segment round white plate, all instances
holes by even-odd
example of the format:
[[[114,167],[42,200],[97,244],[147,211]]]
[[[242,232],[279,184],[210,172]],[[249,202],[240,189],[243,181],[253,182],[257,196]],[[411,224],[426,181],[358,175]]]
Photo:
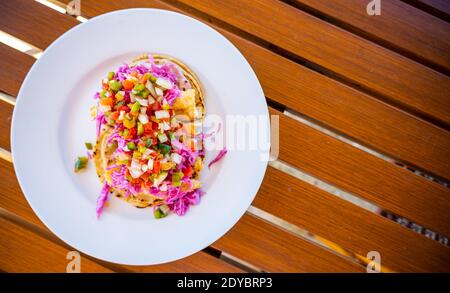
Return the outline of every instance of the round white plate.
[[[245,59],[231,43],[216,31],[204,24],[181,14],[157,9],[131,9],[113,12],[92,19],[71,29],[55,41],[36,62],[28,74],[21,88],[14,111],[11,136],[14,167],[22,189],[32,208],[45,225],[61,239],[79,251],[100,259],[121,264],[142,265],[164,263],[188,256],[206,247],[221,237],[239,220],[251,203],[262,181],[267,165],[260,157],[268,155],[268,150],[232,150],[209,171],[206,167],[201,179],[206,193],[199,204],[190,208],[185,216],[171,215],[161,220],[155,220],[151,209],[137,209],[116,198],[111,198],[100,219],[95,218],[96,201],[101,185],[96,175],[94,165],[90,163],[86,172],[73,173],[75,157],[85,155],[85,142],[95,142],[95,123],[90,119],[89,108],[96,103],[92,97],[99,90],[101,80],[108,71],[112,71],[122,64],[141,54],[151,52],[167,54],[182,60],[197,74],[205,89],[207,114],[218,114],[223,118],[230,114],[269,116],[263,92],[255,74]],[[210,161],[216,153],[207,151],[206,162]]]

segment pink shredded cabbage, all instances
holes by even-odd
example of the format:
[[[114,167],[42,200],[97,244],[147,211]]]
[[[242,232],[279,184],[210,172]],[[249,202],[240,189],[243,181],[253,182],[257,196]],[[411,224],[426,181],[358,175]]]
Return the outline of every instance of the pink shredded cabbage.
[[[96,122],[97,130],[96,134],[98,139],[100,137],[100,133],[102,124],[106,123],[106,119],[104,115],[100,110],[101,109],[97,109],[97,113]]]
[[[111,187],[105,182],[104,186],[103,186],[98,198],[97,199],[97,206],[96,208],[97,218],[100,218],[104,205],[108,198],[108,197]]]
[[[164,97],[171,106],[172,106],[175,100],[175,99],[179,97],[181,93],[179,89],[175,87],[170,88],[172,89],[167,90],[164,96]]]
[[[210,166],[216,163],[225,156],[226,153],[228,152],[226,148],[225,148],[223,149],[222,149],[214,159],[208,164],[208,168],[212,167]]]
[[[175,212],[176,214],[180,216],[184,215],[187,211],[190,205],[197,205],[200,201],[200,197],[205,193],[199,189],[193,191],[187,192],[181,192],[180,188],[176,188],[172,187],[173,188],[169,188],[168,198],[166,200],[167,205],[171,211]]]
[[[170,210],[180,216],[184,215],[187,211],[189,206],[198,204],[204,192],[200,189],[193,190],[193,183],[191,179],[185,177],[181,179],[185,191],[179,186],[172,186],[172,175],[177,170],[169,170],[168,176],[163,183],[157,187],[153,186],[149,187],[139,184],[133,184],[126,178],[127,170],[127,164],[115,164],[107,167],[106,169],[111,171],[111,182],[104,184],[97,200],[97,216],[99,219],[105,203],[112,188],[119,190],[125,191],[125,196],[136,195],[142,192],[150,193],[164,200],[161,204],[166,204]],[[173,87],[165,92],[164,98],[171,105],[181,94],[180,88],[187,89],[191,88],[191,85],[184,75],[181,68],[168,60],[164,61],[162,64],[156,65],[152,56],[149,55],[150,62],[143,62],[131,68],[128,64],[123,64],[116,72],[114,78],[122,82],[133,71],[138,71],[141,75],[150,72],[157,78],[161,77],[171,81]],[[177,152],[181,157],[181,161],[177,168],[179,172],[190,166],[194,165],[195,161],[198,156],[204,155],[204,150],[194,151],[181,142],[177,139],[172,139],[171,144],[173,151]],[[126,144],[131,141],[138,143],[139,139],[124,139],[119,133],[120,129],[115,127],[113,132],[106,140],[106,144],[117,143],[117,147],[113,154],[113,157],[125,152]],[[97,136],[99,139],[102,125],[108,123],[104,114],[98,108],[96,120],[97,126]],[[222,149],[219,154],[208,166],[208,167],[222,158],[227,151]],[[218,129],[206,135],[201,134],[201,140],[214,135],[220,130],[221,124]],[[130,102],[130,90],[125,90],[124,100],[126,104]],[[93,98],[97,99],[101,99],[98,91]],[[88,151],[88,157],[92,159],[92,155]],[[168,187],[163,189],[162,185]]]

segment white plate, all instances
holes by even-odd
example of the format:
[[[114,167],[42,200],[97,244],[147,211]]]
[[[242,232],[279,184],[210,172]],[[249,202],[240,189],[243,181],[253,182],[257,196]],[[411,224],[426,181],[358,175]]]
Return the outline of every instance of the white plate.
[[[164,263],[188,256],[206,247],[221,237],[239,220],[251,203],[262,181],[267,164],[260,156],[268,154],[268,150],[255,150],[231,151],[209,171],[205,169],[202,179],[205,193],[199,205],[191,207],[184,217],[172,215],[162,220],[154,220],[151,209],[137,209],[116,198],[111,198],[100,220],[95,215],[96,199],[101,186],[91,163],[86,173],[74,174],[73,167],[75,157],[85,154],[84,141],[95,142],[95,123],[90,120],[89,107],[94,105],[93,94],[99,90],[100,81],[108,71],[115,70],[121,63],[146,52],[156,52],[171,55],[183,61],[196,72],[204,87],[206,95],[206,111],[224,117],[228,114],[257,115],[269,116],[263,92],[255,74],[245,59],[233,45],[215,30],[189,17],[168,11],[153,9],[129,9],[102,15],[77,26],[64,34],[49,47],[30,70],[21,88],[14,111],[11,136],[14,167],[23,192],[34,211],[50,230],[75,249],[99,259],[122,264],[143,265]],[[207,152],[206,163],[216,154]]]

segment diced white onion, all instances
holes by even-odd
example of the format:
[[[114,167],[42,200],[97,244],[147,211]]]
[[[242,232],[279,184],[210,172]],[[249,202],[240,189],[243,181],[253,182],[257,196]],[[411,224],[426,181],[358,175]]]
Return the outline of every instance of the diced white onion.
[[[166,134],[164,133],[160,133],[159,135],[158,133],[158,138],[161,143],[163,143],[167,141],[168,139]]]
[[[157,96],[162,96],[163,94],[163,90],[161,88],[157,87],[155,87],[155,91]]]
[[[159,78],[156,80],[156,84],[157,84],[163,88],[167,89],[171,89],[172,87],[172,83],[168,80],[163,78]]]
[[[142,158],[145,159],[147,159],[154,151],[150,149],[146,149],[146,151],[142,154]]]
[[[124,116],[126,112],[124,111],[120,111],[119,115],[118,120],[123,120]]]
[[[181,162],[182,157],[178,154],[176,153],[172,153],[171,156],[172,161],[177,164],[180,164]]]
[[[141,97],[136,97],[135,100],[139,102],[140,106],[148,106],[148,102],[147,99],[139,98]]]
[[[156,94],[155,89],[152,82],[149,80],[148,80],[145,85],[145,86],[149,91],[152,96],[156,97]]]
[[[140,107],[140,112],[141,114],[145,114],[147,110],[147,107]]]
[[[166,110],[157,110],[159,111],[155,111],[156,120],[157,119],[169,118],[170,116],[169,112]]]
[[[153,165],[154,161],[151,157],[148,161],[147,166],[148,166],[148,170],[153,170]]]
[[[147,114],[139,114],[138,118],[141,123],[143,124],[147,124],[149,122]]]
[[[131,164],[130,169],[141,169],[141,165],[138,160],[133,158]]]
[[[144,164],[145,165],[142,165],[141,169],[144,173],[145,172],[148,170],[148,166]]]
[[[148,98],[148,104],[150,105],[154,103],[155,103],[155,99],[149,95]]]
[[[100,103],[100,110],[104,113],[110,111],[111,111],[111,106],[107,105],[101,105]]]
[[[166,122],[164,121],[162,122],[163,126],[162,127],[164,131],[170,130],[171,126]]]
[[[136,178],[140,177],[143,173],[144,172],[140,169],[130,169],[130,176],[131,174],[132,178]]]
[[[130,99],[132,103],[133,101],[133,103],[137,100],[135,99],[140,97],[132,93],[130,93]]]
[[[159,189],[161,190],[159,191],[164,191],[162,192],[167,191],[167,183],[166,185],[165,183],[161,185]]]

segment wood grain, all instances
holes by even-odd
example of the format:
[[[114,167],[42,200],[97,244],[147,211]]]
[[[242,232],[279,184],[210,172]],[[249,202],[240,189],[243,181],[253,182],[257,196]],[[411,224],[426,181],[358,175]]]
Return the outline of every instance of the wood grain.
[[[260,266],[266,270],[283,271],[293,271],[300,270],[306,267],[312,271],[361,271],[361,267],[349,261],[336,256],[330,252],[324,250],[308,243],[304,240],[290,235],[287,233],[268,224],[264,224],[262,220],[252,219],[252,223],[257,222],[259,226],[270,229],[273,237],[269,240],[264,238],[268,238],[262,234],[256,234],[237,228],[237,233],[232,233],[220,239],[214,246],[221,247],[223,243],[229,244],[235,242],[242,246],[250,245],[256,250],[254,254],[243,254],[226,251],[258,267]],[[12,212],[29,222],[39,226],[41,229],[47,229],[36,216],[29,206],[26,200],[21,192],[11,164],[0,159],[0,176],[3,182],[0,186],[0,207]],[[162,271],[171,272],[236,272],[240,270],[203,252],[199,252],[189,257],[179,260],[175,262],[156,266],[144,266],[140,267],[130,266],[120,266],[126,269],[133,271],[148,272]],[[286,257],[283,254],[286,248],[290,251],[289,256],[294,257],[299,264],[292,263],[283,267],[281,265]],[[264,261],[258,259],[261,253],[267,250],[267,245],[271,245],[273,255],[267,255]],[[248,237],[252,238],[251,244],[247,244],[235,234],[241,235],[243,233],[249,233]],[[314,264],[309,253],[321,255],[326,261],[320,259]],[[268,267],[266,261],[277,263],[275,267]],[[289,240],[285,245],[283,241],[285,238]],[[299,261],[304,259],[309,265]],[[327,269],[328,264],[333,264],[333,266]],[[285,248],[280,249],[281,245]]]
[[[403,272],[450,272],[450,249],[434,241],[405,228],[392,221],[361,208],[273,168],[269,167],[253,205],[272,214],[276,215],[289,222],[305,229],[310,232],[333,242],[348,250],[365,257],[369,251],[378,251],[382,256],[382,264],[392,271]]]
[[[442,20],[432,16],[422,11],[399,0],[384,1],[382,4],[382,11],[381,15],[372,17],[367,14],[366,9],[368,1],[362,0],[340,0],[326,1],[304,0],[294,0],[293,2],[318,11],[323,14],[353,27],[357,30],[374,39],[389,43],[405,52],[409,55],[413,55],[436,64],[448,70],[450,67],[450,56],[448,53],[450,50],[450,25]]]
[[[402,162],[434,174],[440,177],[450,179],[450,136],[449,132],[409,115],[374,98],[318,73],[312,71],[217,26],[214,26],[239,48],[256,72],[266,95],[271,99],[292,109],[302,113],[351,137],[355,140],[390,156]],[[82,13],[91,17],[114,10],[141,6],[172,10],[192,16],[193,15],[159,1],[147,1],[137,0],[122,2],[107,3],[87,0],[83,2]]]
[[[442,186],[369,154],[343,142],[317,131],[286,116],[275,110],[271,109],[270,114],[280,115],[280,130],[279,134],[280,146],[279,158],[300,169],[312,175],[352,193],[360,196],[384,208],[446,235],[450,235],[450,216],[447,212],[450,208],[450,203],[448,199],[450,195],[450,190]]]
[[[415,1],[421,3],[422,3],[437,10],[443,13],[448,17],[450,14],[450,2],[447,0],[412,0],[413,3]]]
[[[309,73],[310,70],[306,70],[292,62],[288,60],[274,54],[267,50],[241,38],[234,35],[230,33],[226,33],[227,35],[235,44],[238,43],[238,47],[242,50],[243,47],[245,49],[247,53],[244,52],[244,54],[250,56],[249,58],[252,65],[253,67],[255,63],[259,62],[261,68],[263,68],[264,69],[256,70],[259,77],[261,73],[262,74],[265,74],[267,80],[263,82],[263,85],[265,90],[265,92],[267,88],[271,89],[273,92],[280,91],[281,89],[280,83],[277,81],[270,82],[271,77],[276,76],[272,73],[267,73],[268,69],[263,66],[274,65],[270,63],[276,63],[272,61],[277,61],[281,60],[284,61],[283,65],[292,63],[292,68],[296,67],[301,68],[302,68],[304,72],[302,72],[296,69],[297,70],[293,72],[299,72],[303,73],[306,72],[310,74],[308,75],[310,76],[314,76],[314,79],[308,80],[310,79],[306,79],[306,81],[312,82],[310,81],[316,82],[318,90],[323,81],[328,79],[326,77],[322,77],[322,79],[317,80],[315,79],[319,79],[314,75],[320,76],[319,75],[313,72]],[[331,81],[330,85],[331,83],[330,89],[333,89],[337,87],[339,90],[339,88],[346,89],[341,91],[346,92],[345,90],[347,90],[351,92],[355,92],[354,96],[357,97],[361,97],[366,98],[368,97],[369,102],[371,99],[376,102],[375,105],[377,105],[379,109],[382,109],[381,113],[383,113],[388,109],[392,109],[397,112],[398,113],[401,113],[396,110],[377,101],[371,98],[352,89],[346,87],[332,80],[329,81]],[[406,271],[405,267],[409,268],[408,269],[408,270],[417,271],[424,269],[431,269],[432,267],[432,263],[430,262],[422,262],[418,265],[416,266],[409,264],[405,261],[406,265],[402,264],[403,265],[398,267],[404,268]],[[262,60],[264,56],[264,53],[259,55],[263,55],[261,58],[261,56],[255,57],[252,59],[251,53],[253,48],[257,48],[256,52],[262,52],[267,53],[266,56],[271,56],[265,64]],[[442,257],[442,251],[438,249],[437,250],[433,250],[431,249],[435,249],[432,245],[430,246],[426,246],[425,244],[425,247],[423,251],[431,251],[429,252],[433,254],[433,258],[435,255],[439,255],[440,252]],[[297,98],[297,96],[295,95],[288,95],[286,99],[289,102],[285,102],[285,105],[286,104],[290,103],[295,105],[295,103],[291,102],[296,100],[291,97]],[[362,245],[356,241],[357,245],[355,243],[355,247],[351,248],[355,251],[360,251],[357,249],[363,249],[360,247],[365,247],[364,245],[360,246]],[[405,121],[414,121],[417,119],[411,118],[407,115],[402,113],[402,116]],[[336,231],[332,231],[335,230],[330,228],[328,231],[329,235],[335,237]],[[435,265],[434,269],[443,267],[441,262],[437,261],[439,262],[434,263]],[[49,36],[48,39],[41,40],[42,43],[49,42],[51,42],[52,38],[52,34],[50,34],[50,38]],[[421,122],[418,124],[423,123],[421,124],[427,126],[431,129],[434,129],[433,126],[429,126],[427,123]],[[277,69],[279,74],[284,67],[284,69],[287,67],[281,66]],[[318,235],[323,235],[327,230],[322,228],[320,228],[322,234]],[[336,115],[336,117],[331,119],[335,119],[337,122],[339,119],[339,115]],[[388,249],[388,253],[390,253],[393,255],[399,251],[390,252]],[[445,259],[449,256],[444,253],[443,256],[444,261]],[[35,36],[31,37],[29,38],[31,39],[39,39]],[[3,142],[0,138],[0,143],[3,144],[7,141],[6,140],[4,141]],[[278,207],[277,205],[273,205],[273,208],[277,209]],[[263,200],[263,204],[264,203],[270,202],[271,201],[267,201]],[[296,107],[291,107],[293,108],[297,107],[298,110],[301,106],[294,106]],[[445,149],[445,144],[442,144],[443,148],[441,149]],[[375,229],[375,232],[381,231],[379,229]],[[342,243],[346,243],[342,239],[338,241],[341,241]],[[351,228],[346,227],[348,228],[350,232],[352,232]],[[419,236],[414,234],[414,237],[421,237]],[[393,262],[392,257],[388,259]],[[397,115],[391,114],[392,118],[393,117]],[[345,105],[348,107],[342,107],[345,108],[350,107],[349,105]],[[405,135],[408,135],[407,131],[405,131]],[[319,217],[314,220],[319,221]],[[376,222],[378,226],[379,224],[380,226],[380,222]],[[345,99],[348,96],[344,95],[343,95]],[[355,213],[356,214],[359,218],[359,213]],[[239,235],[238,231],[234,234]],[[372,139],[370,138],[366,140],[370,141]],[[329,211],[328,209],[324,209],[324,211]],[[356,229],[354,230],[360,232],[360,230]],[[389,227],[389,225],[385,226],[381,226],[384,227]],[[141,1],[133,1],[137,3]],[[388,224],[392,225],[396,224],[390,223]],[[274,94],[270,95],[273,96],[277,96]],[[361,238],[356,240],[361,241]],[[448,153],[448,150],[444,150],[443,152],[447,151]],[[311,223],[317,223],[312,221],[311,221]],[[402,231],[407,231],[404,229],[402,229]],[[277,73],[277,70],[273,72]],[[296,84],[293,81],[292,84]],[[302,93],[302,95],[307,95],[303,93]],[[8,112],[8,109],[4,111]],[[301,221],[297,222],[301,224]],[[405,260],[400,260],[400,262],[401,262]],[[152,2],[156,2],[154,1],[149,1]],[[364,225],[361,226],[363,226],[366,224],[364,223],[363,222]],[[395,227],[400,228],[402,227],[396,227],[399,225]],[[394,112],[391,113],[397,113],[396,112]],[[350,235],[354,235],[352,234],[350,233]],[[391,249],[393,248],[387,247]],[[373,234],[368,233],[371,235]],[[428,239],[425,240],[429,241]],[[43,37],[46,38],[48,38],[47,37]],[[352,97],[352,95],[349,96]],[[357,100],[356,97],[355,100]],[[374,103],[370,104],[373,105],[373,104]],[[320,117],[319,120],[321,120]],[[419,133],[419,131],[416,132]],[[380,145],[382,145],[381,142]],[[401,149],[401,147],[398,148]],[[297,186],[297,185],[298,184],[294,185]],[[292,197],[293,196],[289,197],[292,198]],[[309,225],[312,226],[312,224]],[[420,240],[419,243],[421,243]],[[273,89],[270,88],[272,87]],[[369,112],[371,111],[366,111]],[[379,119],[382,120],[384,119]],[[390,123],[385,123],[388,124]],[[372,135],[367,135],[370,136]],[[429,242],[424,242],[427,243]]]
[[[246,214],[226,235],[212,245],[221,250],[226,251],[242,259],[257,265],[265,271],[270,272],[360,272],[365,271],[364,267],[348,262],[344,259],[316,246],[298,238],[271,225]]]
[[[382,252],[384,265],[392,270],[399,271],[445,271],[447,267],[448,250],[441,245],[412,232],[384,218],[373,214],[337,198],[310,185],[295,179],[286,174],[269,167],[268,171],[254,203],[255,206],[278,216],[311,232],[334,242],[349,250],[365,256],[368,251],[375,250]],[[8,164],[4,163],[1,167],[10,172],[2,171],[4,182],[4,195],[2,199],[5,208],[15,210],[15,212],[29,221],[41,225],[40,222],[30,210],[20,191],[12,169]],[[416,255],[427,256],[422,259],[412,258]],[[349,214],[354,221],[348,222]],[[5,109],[0,102],[0,110]],[[0,141],[5,140],[1,135]],[[282,186],[278,182],[283,182]]]
[[[271,99],[285,105],[349,136],[355,140],[390,156],[408,165],[427,171],[440,177],[450,179],[450,133],[396,109],[372,97],[299,65],[249,41],[216,26],[216,28],[232,41],[246,57],[256,72],[266,95]],[[141,6],[173,10],[180,12],[178,9],[159,1],[144,1],[140,0],[112,2],[85,1],[82,6],[82,14],[90,17],[114,10]],[[17,61],[15,65],[25,72],[26,62],[20,63],[22,56],[15,56]],[[56,34],[52,33],[43,37],[47,43],[51,42]],[[22,15],[30,15],[34,12],[29,10],[20,11]],[[36,31],[30,31],[29,34],[40,34]],[[18,76],[17,88],[21,80]],[[18,13],[14,9],[10,14]],[[54,10],[52,14],[60,14]],[[49,30],[58,25],[54,24]]]
[[[10,150],[10,134],[11,122],[13,110],[13,106],[3,101],[0,101],[0,127],[1,131],[0,140],[0,147],[7,150]],[[2,80],[0,78],[0,84]]]
[[[68,30],[79,23],[75,18],[57,12],[35,1],[21,0],[16,0],[12,1],[0,1],[0,26],[3,31],[33,45],[41,49],[46,48],[50,43]],[[22,11],[27,11],[33,13],[22,13]]]
[[[36,272],[42,273],[45,272],[54,272],[65,273],[70,260],[66,259],[67,254],[70,250],[48,240],[34,233],[4,219],[0,217],[0,270],[13,273]],[[82,256],[81,255],[80,264],[81,272],[94,272],[99,273],[112,272],[110,270]]]
[[[0,79],[1,83],[0,90],[10,95],[16,96],[23,81],[28,71],[31,67],[36,59],[1,43],[0,44]]]
[[[0,160],[0,176],[2,183],[0,186],[0,207],[5,209],[15,214],[25,220],[48,232],[49,232],[45,225],[38,219],[32,210],[21,191],[13,170],[12,165],[4,160]],[[125,270],[139,272],[241,272],[241,269],[220,260],[203,252],[198,253],[177,261],[155,266],[128,266],[124,265],[120,266],[116,265],[118,267]]]
[[[388,100],[412,111],[432,117],[450,126],[450,99],[447,93],[450,91],[450,81],[448,77],[363,39],[336,27],[284,3],[274,0],[237,1],[215,0],[209,1],[201,0],[181,0],[177,1],[217,18],[253,35],[332,71],[382,95]]]

